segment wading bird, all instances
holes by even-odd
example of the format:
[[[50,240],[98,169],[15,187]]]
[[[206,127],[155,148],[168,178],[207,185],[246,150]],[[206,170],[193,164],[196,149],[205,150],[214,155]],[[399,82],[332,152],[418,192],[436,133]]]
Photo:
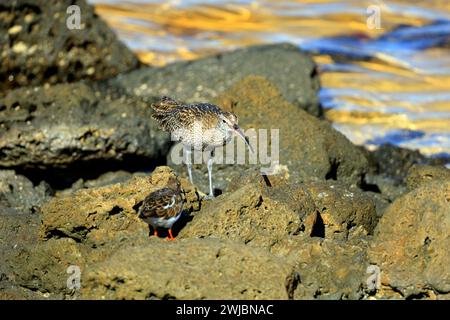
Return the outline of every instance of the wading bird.
[[[151,105],[152,109],[155,111],[152,116],[159,123],[163,130],[168,131],[171,135],[173,140],[182,142],[184,150],[184,161],[187,167],[190,182],[193,183],[192,175],[191,150],[196,150],[207,151],[208,158],[207,164],[209,183],[209,194],[206,198],[213,198],[212,169],[213,158],[215,149],[230,142],[234,132],[243,139],[253,153],[253,149],[247,139],[238,125],[238,118],[234,113],[221,110],[218,106],[208,103],[199,103],[185,104],[168,97],[163,97],[159,102]]]

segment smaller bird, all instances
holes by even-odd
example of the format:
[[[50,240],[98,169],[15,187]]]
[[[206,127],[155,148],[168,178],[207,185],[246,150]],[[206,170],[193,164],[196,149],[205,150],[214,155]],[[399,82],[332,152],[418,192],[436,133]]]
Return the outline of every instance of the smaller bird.
[[[154,232],[154,236],[158,236],[157,228],[167,228],[169,235],[167,239],[170,240],[175,240],[172,234],[172,226],[180,217],[182,213],[185,201],[184,191],[183,191],[179,182],[175,177],[170,177],[167,186],[151,193],[145,198],[139,212],[139,218],[140,218],[153,227]]]
[[[171,133],[173,139],[181,142],[184,150],[184,161],[187,167],[190,182],[193,183],[192,174],[191,153],[192,149],[199,150],[207,152],[207,164],[209,183],[209,195],[204,198],[209,199],[214,198],[212,179],[212,167],[215,149],[230,142],[234,133],[241,138],[242,138],[252,153],[254,151],[247,138],[238,125],[238,118],[234,113],[225,111],[215,105],[208,103],[196,103],[186,104],[168,97],[164,96],[160,101],[151,105],[154,112],[151,117],[158,122],[162,129]]]

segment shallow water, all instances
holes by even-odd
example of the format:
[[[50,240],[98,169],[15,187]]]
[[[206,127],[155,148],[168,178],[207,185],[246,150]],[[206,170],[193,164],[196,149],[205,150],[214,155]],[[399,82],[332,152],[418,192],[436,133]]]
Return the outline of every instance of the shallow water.
[[[173,61],[191,59],[254,44],[289,41],[314,54],[314,58],[319,66],[322,88],[320,94],[326,117],[333,121],[335,127],[357,144],[363,144],[371,148],[387,142],[407,148],[416,149],[427,155],[450,157],[450,0],[413,1],[401,0],[390,1],[326,0],[286,1],[264,0],[207,1],[191,0],[182,1],[106,0],[90,0],[96,7],[97,13],[105,19],[127,45],[135,51],[143,62],[154,65],[163,65]],[[377,29],[376,10],[379,10],[379,24]]]

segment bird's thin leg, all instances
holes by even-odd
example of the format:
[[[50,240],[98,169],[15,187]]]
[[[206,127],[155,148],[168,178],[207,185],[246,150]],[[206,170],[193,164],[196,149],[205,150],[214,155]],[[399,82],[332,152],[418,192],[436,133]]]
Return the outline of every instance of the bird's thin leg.
[[[187,167],[188,174],[190,183],[193,184],[192,171],[191,154],[191,150],[187,147],[184,148],[185,163]]]
[[[214,153],[214,149],[209,153],[208,154],[208,159],[207,164],[209,183],[209,196],[208,194],[207,198],[210,199],[214,198],[214,195],[212,181],[212,169]]]
[[[176,239],[174,238],[172,233],[172,229],[168,229],[169,237],[168,235],[167,240],[168,240],[172,241]]]

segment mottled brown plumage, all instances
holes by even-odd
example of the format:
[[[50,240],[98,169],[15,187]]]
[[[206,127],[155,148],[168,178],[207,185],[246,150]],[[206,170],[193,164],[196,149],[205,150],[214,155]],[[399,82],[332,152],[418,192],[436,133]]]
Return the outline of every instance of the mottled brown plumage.
[[[152,116],[160,125],[162,129],[171,133],[173,140],[179,141],[187,147],[197,150],[213,149],[226,144],[231,140],[234,127],[238,122],[237,116],[233,113],[221,110],[218,106],[207,103],[201,103],[185,104],[167,97],[163,97],[160,102],[152,105],[154,112]]]
[[[165,228],[169,229],[169,239],[173,240],[171,229],[173,225],[178,219],[180,217],[183,210],[183,206],[185,201],[183,189],[182,191],[180,184],[176,178],[170,178],[169,181],[168,186],[153,192],[145,198],[139,212],[139,217],[152,226],[154,230],[154,234],[157,235],[157,228]]]
[[[212,178],[212,160],[215,148],[225,145],[231,140],[233,133],[237,133],[253,151],[248,141],[242,132],[238,125],[238,118],[234,113],[221,110],[218,106],[208,103],[199,103],[185,104],[168,97],[163,97],[159,102],[151,105],[154,111],[152,117],[160,124],[161,128],[171,133],[172,140],[179,141],[183,144],[184,148],[185,162],[188,169],[189,178],[192,184],[191,162],[190,155],[192,149],[202,151],[209,150],[208,169],[210,192],[209,197],[213,197]]]

